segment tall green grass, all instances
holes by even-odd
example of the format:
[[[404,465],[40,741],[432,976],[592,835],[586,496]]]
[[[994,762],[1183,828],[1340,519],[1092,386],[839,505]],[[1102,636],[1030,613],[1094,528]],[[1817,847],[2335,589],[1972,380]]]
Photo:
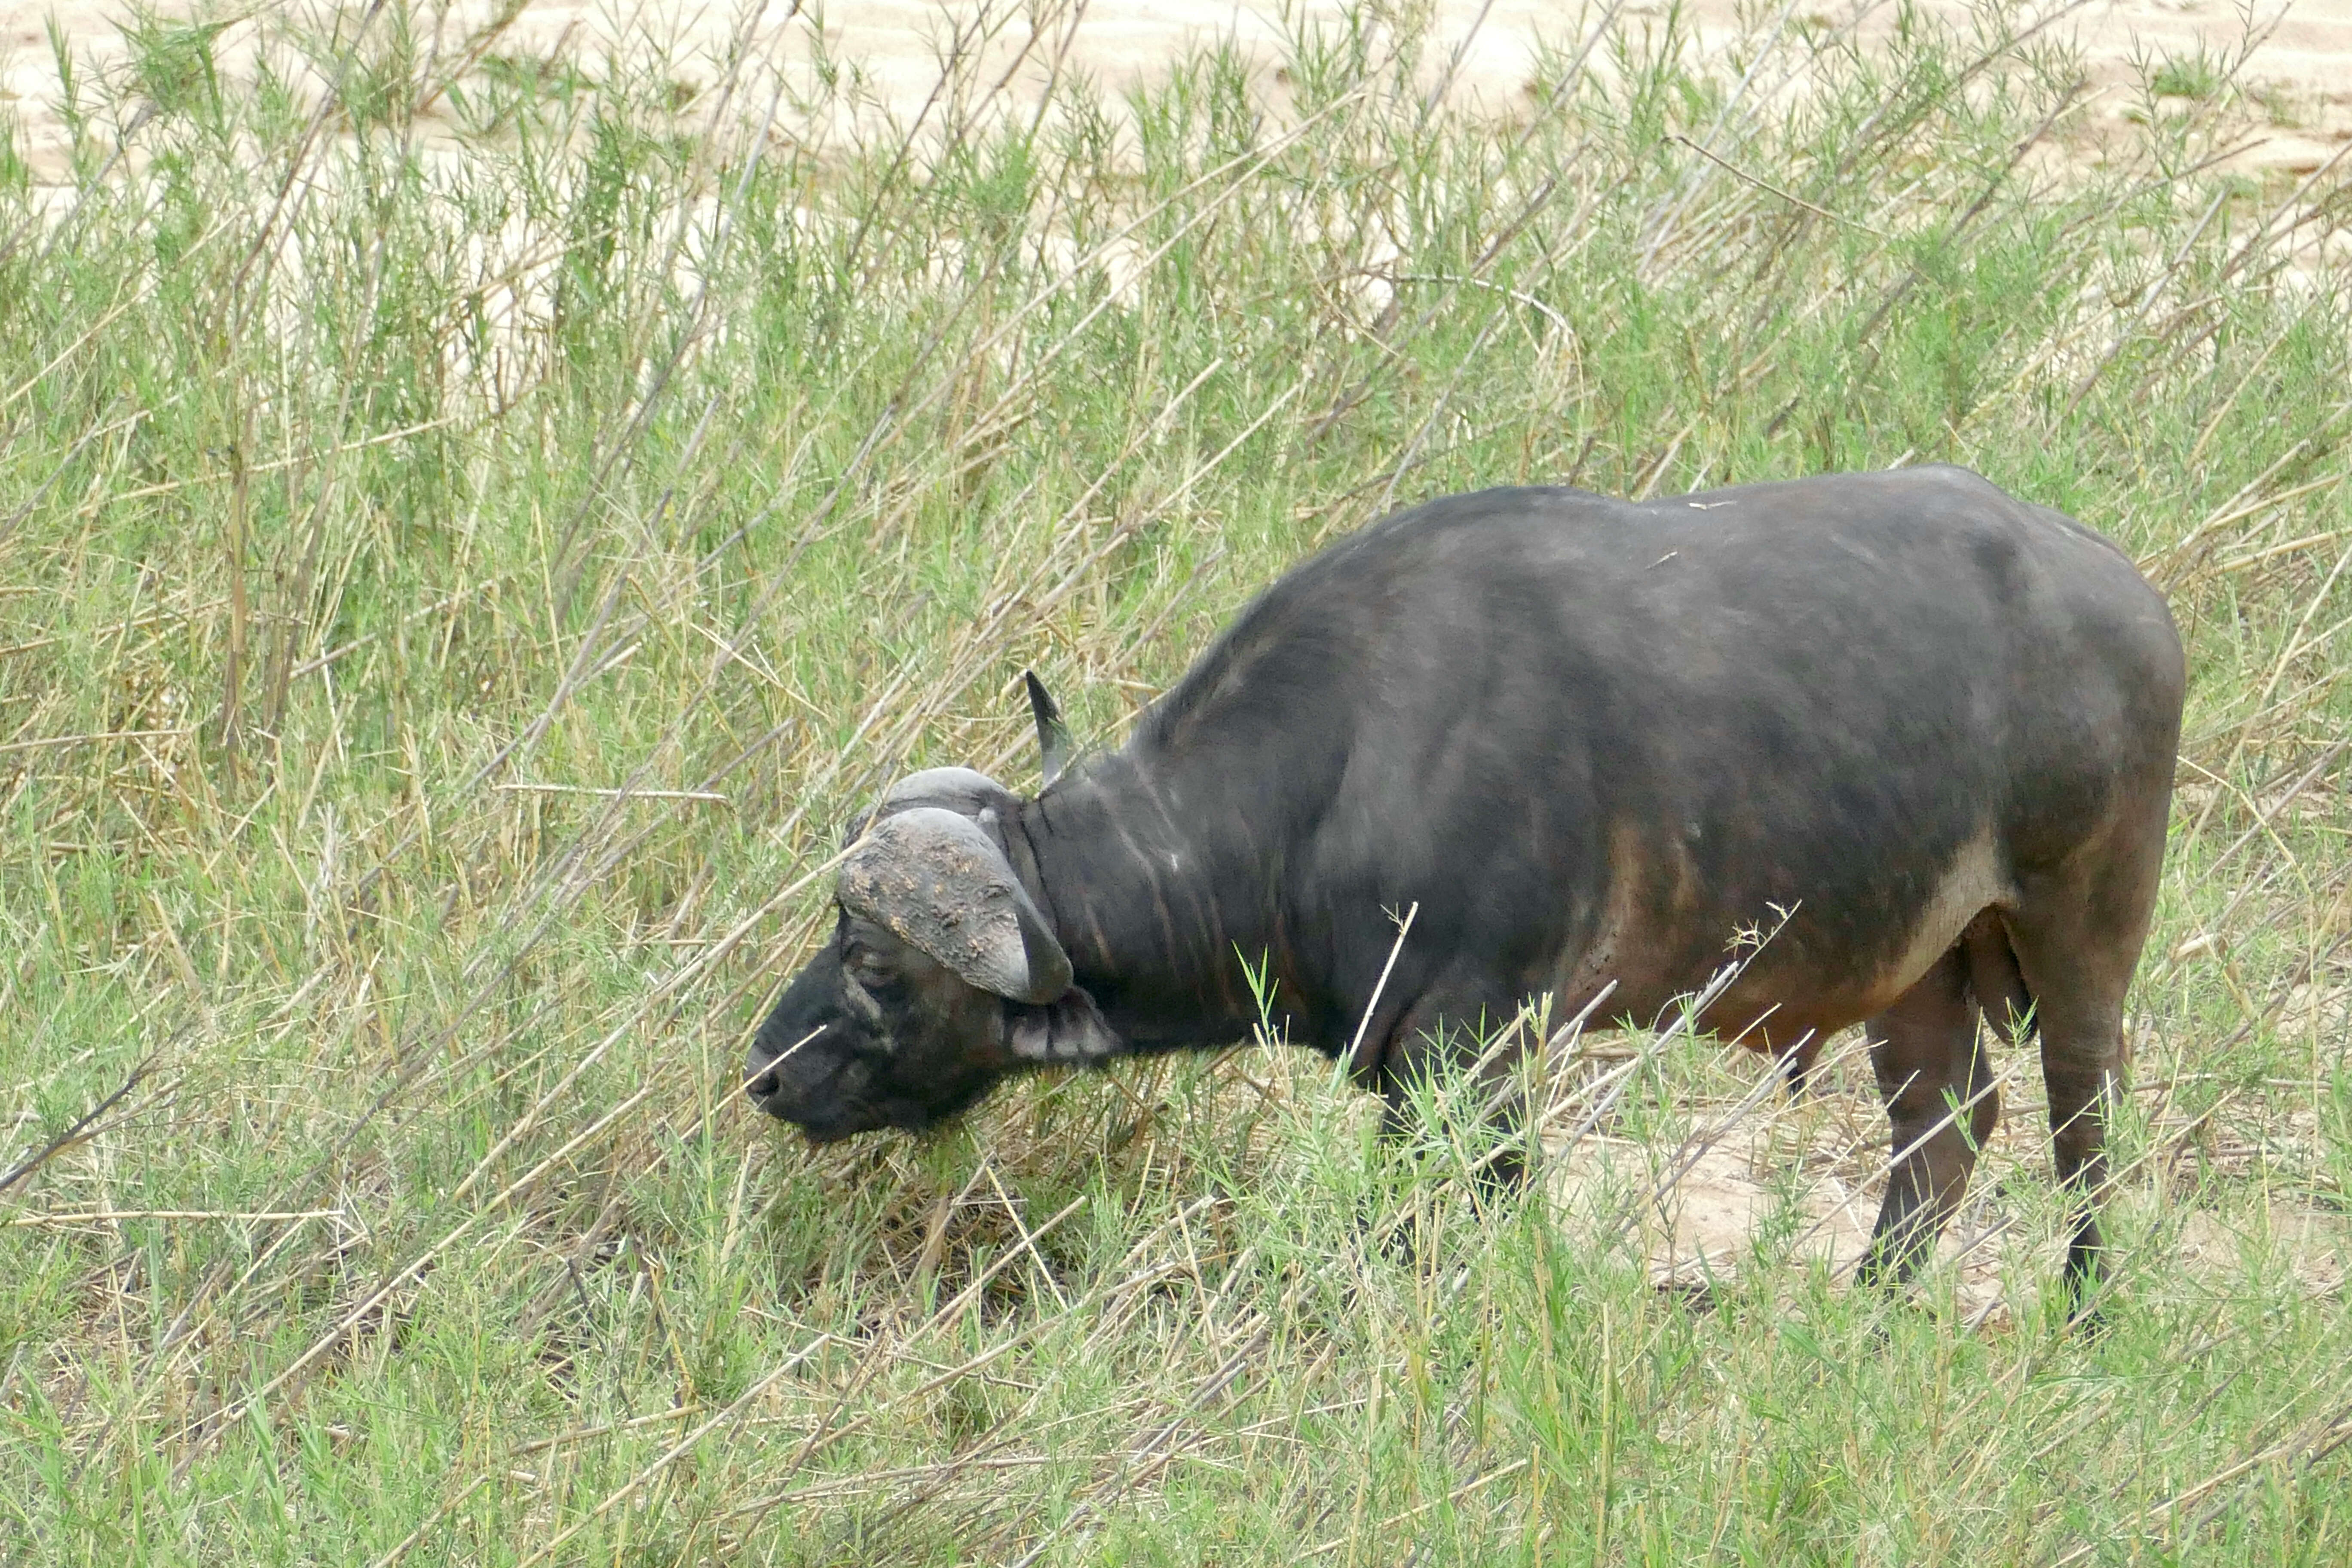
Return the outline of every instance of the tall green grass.
[[[0,1557],[25,1563],[2173,1562],[2341,1563],[2352,1549],[2350,852],[2351,350],[2341,168],[2295,187],[2220,172],[2231,95],[2163,100],[2109,147],[2065,50],[1989,11],[1968,37],[1910,17],[1881,48],[1809,24],[1702,63],[1674,17],[1570,31],[1506,118],[1451,109],[1408,16],[1298,31],[1279,84],[1213,50],[1120,101],[1065,73],[1044,116],[993,117],[970,58],[915,124],[826,140],[856,75],[735,66],[698,94],[667,69],[509,58],[494,31],[454,51],[400,0],[307,26],[276,16],[257,81],[218,71],[208,30],[143,23],[130,76],[76,87],[86,142],[65,191],[0,153]],[[1568,481],[1623,493],[1948,460],[2107,530],[2171,595],[2194,667],[2172,860],[2135,1005],[2110,1332],[2070,1337],[2053,1301],[2056,1224],[2031,1063],[1962,1234],[2006,1266],[1982,1303],[1954,1260],[1901,1301],[1851,1290],[1786,1215],[1696,1289],[1654,1256],[1685,1153],[1748,1137],[1775,1191],[1827,1174],[1863,1193],[1884,1156],[1865,1071],[1792,1107],[1752,1093],[1755,1068],[1702,1046],[1580,1049],[1560,1069],[1571,1188],[1483,1215],[1444,1180],[1461,1127],[1433,1112],[1425,1151],[1381,1148],[1353,1090],[1276,1049],[1014,1086],[950,1136],[808,1152],[737,1100],[741,1043],[824,919],[836,825],[895,773],[951,760],[1034,781],[1015,678],[1034,665],[1103,746],[1254,589],[1321,542],[1412,500],[1490,483]],[[1367,1212],[1412,1221],[1411,1250],[1367,1239]]]

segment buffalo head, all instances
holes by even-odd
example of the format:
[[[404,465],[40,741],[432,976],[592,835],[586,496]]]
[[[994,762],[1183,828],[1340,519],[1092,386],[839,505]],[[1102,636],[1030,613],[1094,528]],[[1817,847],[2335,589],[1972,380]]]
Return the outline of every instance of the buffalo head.
[[[840,867],[833,938],[788,985],[756,1037],[747,1062],[747,1092],[760,1107],[823,1142],[884,1127],[919,1131],[961,1112],[1016,1068],[1102,1059],[1119,1047],[1087,993],[1073,984],[1070,960],[991,832],[1018,808],[1017,800],[982,774],[944,768],[907,779],[850,830],[855,841]]]

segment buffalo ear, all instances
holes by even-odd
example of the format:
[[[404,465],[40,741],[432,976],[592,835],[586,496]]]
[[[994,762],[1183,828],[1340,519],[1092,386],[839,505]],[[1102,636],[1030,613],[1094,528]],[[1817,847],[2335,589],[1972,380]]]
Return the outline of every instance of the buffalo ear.
[[[1064,996],[1048,1005],[1009,1009],[1007,1037],[1011,1051],[1024,1060],[1054,1064],[1095,1063],[1126,1053],[1125,1044],[1112,1030],[1086,990],[1074,986]]]
[[[1043,782],[1040,788],[1052,784],[1066,765],[1070,750],[1068,734],[1058,706],[1034,671],[1024,670],[1024,679],[1040,742]]]
[[[1033,1006],[1054,1001],[1071,988],[1071,963],[1037,909],[1018,883],[1002,850],[975,823],[948,809],[922,805],[885,817],[851,850],[842,864],[836,898],[843,909],[878,922],[979,990]]]

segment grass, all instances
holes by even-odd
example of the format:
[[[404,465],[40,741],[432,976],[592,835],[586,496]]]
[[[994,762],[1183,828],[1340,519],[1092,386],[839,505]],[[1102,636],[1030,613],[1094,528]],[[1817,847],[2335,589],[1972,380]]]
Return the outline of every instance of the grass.
[[[2149,81],[2149,89],[2156,98],[2170,97],[2201,101],[2214,98],[2230,79],[2229,63],[2198,47],[2186,55],[2168,58],[2157,67]]]
[[[1567,40],[1510,121],[1432,107],[1410,26],[1301,34],[1277,100],[1213,50],[1129,100],[1063,77],[1045,117],[991,121],[968,58],[919,124],[878,131],[847,65],[684,84],[670,68],[518,61],[490,34],[453,49],[397,1],[323,31],[276,15],[255,80],[216,68],[221,34],[148,24],[131,74],[76,83],[83,142],[70,188],[0,154],[0,1558],[57,1563],[1806,1562],[2340,1563],[2352,1553],[2352,1224],[2347,625],[2352,623],[2352,298],[2319,243],[2347,221],[2345,184],[2259,187],[2200,166],[2231,128],[2213,115],[2156,121],[2104,157],[2064,52],[1908,23],[1878,49],[1817,27],[1711,72],[1672,25]],[[1549,1199],[1480,1215],[1443,1177],[1468,1139],[1435,1102],[1423,1151],[1383,1149],[1356,1093],[1282,1050],[1244,1050],[1013,1087],[952,1135],[808,1152],[734,1098],[742,1042],[824,919],[835,826],[897,772],[951,761],[1034,782],[1016,675],[1034,664],[1103,745],[1253,590],[1318,543],[1411,500],[1494,482],[1569,480],[1619,493],[1949,459],[2109,531],[2171,595],[2193,662],[2172,856],[2134,1008],[2111,1331],[2070,1336],[2054,1304],[2057,1224],[2029,1062],[1951,1258],[1904,1300],[1849,1289],[1809,1217],[1827,1184],[1867,1192],[1883,1122],[1850,1059],[1806,1102],[1759,1093],[1755,1064],[1688,1042],[1580,1045],[1558,1065],[1566,1176]],[[1684,1177],[1709,1160],[1780,1200],[1737,1256],[1664,1257]],[[1418,1226],[1410,1260],[1365,1238],[1367,1211]]]

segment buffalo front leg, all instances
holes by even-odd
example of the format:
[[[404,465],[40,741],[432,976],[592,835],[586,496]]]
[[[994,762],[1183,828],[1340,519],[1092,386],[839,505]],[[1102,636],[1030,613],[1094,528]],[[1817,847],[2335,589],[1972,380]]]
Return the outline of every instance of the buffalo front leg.
[[[1483,1129],[1495,1141],[1478,1154],[1473,1189],[1482,1198],[1521,1190],[1528,1174],[1528,1111],[1518,1076],[1525,1045],[1512,1031],[1517,1028],[1517,1010],[1499,990],[1466,986],[1423,996],[1406,1008],[1381,1057],[1376,1085],[1384,1100],[1383,1131],[1394,1139],[1410,1135],[1412,1085],[1447,1065],[1469,1067],[1468,1081]]]
[[[1873,1068],[1890,1119],[1894,1158],[1883,1205],[1859,1276],[1865,1282],[1899,1282],[1907,1279],[1934,1243],[1964,1195],[1979,1148],[1998,1122],[1998,1094],[1981,1039],[1980,1011],[1968,985],[1964,949],[1957,944],[1887,1010],[1865,1023]]]

